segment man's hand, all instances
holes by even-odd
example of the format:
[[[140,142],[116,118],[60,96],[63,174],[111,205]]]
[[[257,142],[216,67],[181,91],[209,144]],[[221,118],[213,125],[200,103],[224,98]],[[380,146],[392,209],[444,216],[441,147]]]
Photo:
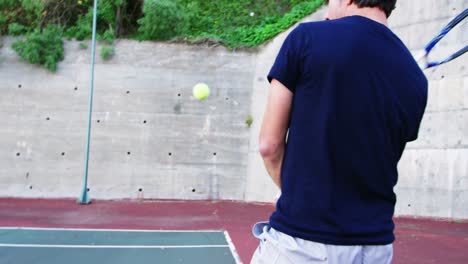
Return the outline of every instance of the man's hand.
[[[281,83],[274,78],[271,83],[270,91],[267,105],[262,124],[259,141],[260,152],[264,161],[265,166],[269,174],[277,186],[281,189],[281,168],[284,155],[284,150],[289,121],[293,95],[291,91]]]

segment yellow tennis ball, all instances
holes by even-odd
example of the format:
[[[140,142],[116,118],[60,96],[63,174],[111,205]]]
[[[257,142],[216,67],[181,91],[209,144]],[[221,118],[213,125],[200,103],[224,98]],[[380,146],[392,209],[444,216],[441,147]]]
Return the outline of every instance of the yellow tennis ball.
[[[210,94],[210,90],[207,84],[203,83],[197,83],[193,88],[193,95],[196,99],[201,100],[203,100],[207,98]]]

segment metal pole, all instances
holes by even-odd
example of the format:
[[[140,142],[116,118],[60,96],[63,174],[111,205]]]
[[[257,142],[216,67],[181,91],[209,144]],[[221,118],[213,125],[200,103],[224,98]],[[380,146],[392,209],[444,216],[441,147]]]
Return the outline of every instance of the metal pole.
[[[91,133],[91,125],[93,101],[94,79],[95,52],[96,43],[97,11],[98,0],[94,0],[93,21],[92,41],[91,62],[91,78],[90,85],[89,104],[88,121],[87,138],[86,149],[85,168],[85,172],[84,176],[83,187],[81,195],[78,200],[78,204],[90,204],[90,199],[88,195],[88,182],[89,160],[90,139]]]

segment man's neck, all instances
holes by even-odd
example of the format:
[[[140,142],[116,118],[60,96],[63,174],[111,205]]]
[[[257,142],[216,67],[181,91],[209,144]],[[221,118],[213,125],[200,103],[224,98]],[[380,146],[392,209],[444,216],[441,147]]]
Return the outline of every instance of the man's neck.
[[[388,20],[384,12],[377,8],[357,8],[350,7],[347,13],[348,16],[351,16],[356,15],[365,17],[387,26],[388,26]]]

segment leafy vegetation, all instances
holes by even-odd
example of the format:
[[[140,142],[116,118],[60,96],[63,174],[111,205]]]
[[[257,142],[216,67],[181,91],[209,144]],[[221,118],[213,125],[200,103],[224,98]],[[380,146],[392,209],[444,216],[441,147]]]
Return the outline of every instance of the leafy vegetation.
[[[246,120],[246,124],[248,128],[250,128],[253,122],[253,118],[252,115],[249,115]]]
[[[14,22],[9,25],[8,30],[9,34],[13,36],[16,36],[24,34],[27,32],[27,28],[24,26],[20,24]]]
[[[218,40],[230,48],[245,47],[254,47],[265,42],[314,11],[323,4],[323,0],[250,0],[239,0],[235,1],[229,0],[205,1],[181,0],[177,0],[181,9],[185,10],[189,20],[188,30],[183,37],[192,40],[201,38],[205,38]]]
[[[111,59],[114,54],[114,48],[110,46],[102,46],[100,51],[101,57],[102,59],[106,61]]]
[[[116,38],[129,38],[141,40],[168,40],[189,42],[214,41],[230,48],[247,47],[255,47],[269,40],[315,10],[323,4],[324,0],[162,0],[99,0],[97,29],[98,39],[111,46]],[[52,70],[60,58],[60,54],[63,47],[57,39],[58,36],[73,39],[82,40],[91,38],[92,32],[93,6],[94,0],[0,0],[0,34],[25,35],[25,39],[16,44],[16,49],[24,59],[40,64],[45,65]],[[49,41],[45,41],[45,36],[49,34],[52,29],[61,33]],[[42,47],[42,51],[34,51],[26,46],[35,46],[40,39],[42,45],[51,45]],[[113,50],[104,54],[113,54]]]
[[[140,34],[142,39],[154,39],[163,40],[170,39],[181,34],[185,33],[186,29],[185,28],[187,24],[187,16],[179,7],[175,1],[171,0],[145,0],[143,7],[143,17],[138,20]]]
[[[12,48],[25,60],[33,64],[43,65],[46,68],[52,71],[56,71],[58,62],[64,59],[64,52],[61,29],[53,25],[49,25],[42,31],[36,30],[26,35],[25,39],[13,43]]]
[[[86,43],[82,42],[79,43],[79,48],[82,49],[87,49],[88,47],[88,45]]]

